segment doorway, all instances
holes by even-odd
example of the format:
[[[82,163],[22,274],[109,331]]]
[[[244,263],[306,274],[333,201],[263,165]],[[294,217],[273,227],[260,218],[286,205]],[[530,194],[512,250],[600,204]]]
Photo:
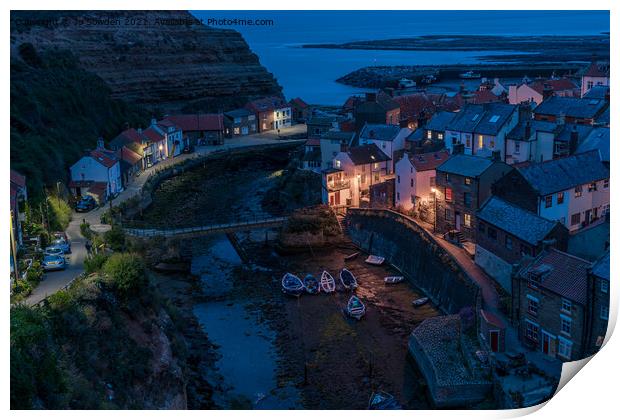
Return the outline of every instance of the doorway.
[[[489,333],[489,341],[491,349],[494,352],[498,352],[499,348],[499,330],[490,330]]]

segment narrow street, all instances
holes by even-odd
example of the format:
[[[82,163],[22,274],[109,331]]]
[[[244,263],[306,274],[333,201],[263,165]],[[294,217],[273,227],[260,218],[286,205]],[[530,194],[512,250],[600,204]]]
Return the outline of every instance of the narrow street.
[[[86,239],[81,235],[80,226],[83,220],[92,226],[101,223],[101,217],[109,208],[109,203],[87,213],[73,213],[71,221],[66,231],[72,247],[72,254],[65,256],[68,263],[66,270],[46,273],[40,283],[24,301],[29,305],[34,305],[40,302],[48,296],[60,290],[83,272],[83,264],[87,254],[85,246]],[[217,151],[244,147],[295,141],[299,140],[280,140],[276,131],[229,139],[225,139],[225,145],[199,146],[194,153],[181,155],[165,160],[142,172],[113,200],[112,205],[117,205],[139,194],[143,186],[150,175],[157,171],[173,165],[186,159],[204,156]],[[306,132],[304,123],[280,130],[280,136],[290,136]]]

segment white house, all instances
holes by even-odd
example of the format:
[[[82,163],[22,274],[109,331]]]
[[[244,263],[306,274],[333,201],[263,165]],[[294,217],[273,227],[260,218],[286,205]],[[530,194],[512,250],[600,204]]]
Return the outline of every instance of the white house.
[[[445,148],[451,152],[455,144],[463,144],[465,154],[489,157],[495,152],[499,152],[503,161],[505,157],[505,136],[518,124],[518,115],[517,106],[501,103],[489,103],[480,105],[474,104],[467,104],[454,118],[447,126],[444,138],[445,142]]]
[[[412,209],[420,203],[431,203],[433,199],[433,194],[432,190],[435,186],[435,169],[450,157],[449,152],[445,151],[432,152],[421,154],[413,154],[405,153],[403,157],[395,164],[395,173],[396,177],[395,186],[395,205],[407,211]]]
[[[330,130],[322,135],[320,139],[321,169],[324,170],[333,167],[333,161],[337,154],[348,149],[352,144],[355,134],[354,132],[346,132],[334,130]]]
[[[348,151],[339,152],[333,160],[333,166],[323,171],[322,194],[322,202],[333,207],[358,207],[368,203],[370,198],[370,186],[382,182],[391,177],[390,172],[391,165],[389,156],[384,153],[374,144],[351,147]]]
[[[526,120],[518,123],[506,136],[506,154],[505,159],[506,163],[511,164],[530,161],[533,162],[541,162],[553,159],[555,136],[558,129],[557,124],[551,122],[532,120]]]
[[[609,169],[601,160],[600,151],[594,150],[559,159],[517,167],[514,171],[498,182],[496,186],[498,195],[533,212],[551,221],[558,221],[567,227],[569,231],[574,232],[606,216],[609,212],[610,197],[609,182]]]
[[[610,70],[609,63],[592,62],[588,68],[582,76],[581,83],[581,97],[584,97],[591,88],[595,86],[610,86]]]
[[[182,129],[169,120],[165,119],[157,122],[155,119],[151,119],[151,128],[152,128],[164,136],[164,141],[165,157],[172,157],[180,155],[182,153],[184,146]]]
[[[118,193],[122,191],[121,171],[119,159],[116,157],[114,152],[103,148],[103,141],[99,140],[97,149],[90,152],[78,160],[75,164],[70,167],[71,179],[70,187],[75,191],[77,195],[81,195],[95,183],[98,190],[105,182],[105,187],[102,199],[106,199],[109,195]]]
[[[400,151],[405,149],[405,140],[413,131],[408,128],[402,128],[396,125],[380,124],[370,124],[366,123],[360,133],[359,140],[359,145],[374,144],[394,162],[396,152]],[[394,169],[393,167],[389,169],[392,173]]]
[[[572,80],[565,78],[541,80],[530,83],[523,83],[519,85],[513,85],[509,86],[508,95],[509,104],[533,103],[540,104],[548,96],[554,95],[555,96],[569,97],[578,96],[579,89]]]

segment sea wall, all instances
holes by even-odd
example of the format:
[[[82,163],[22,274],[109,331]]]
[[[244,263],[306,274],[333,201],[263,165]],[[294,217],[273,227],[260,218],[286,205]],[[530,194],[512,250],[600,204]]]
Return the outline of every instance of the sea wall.
[[[435,239],[412,219],[395,212],[383,209],[348,209],[344,227],[352,241],[365,251],[382,256],[406,276],[415,286],[419,288],[439,307],[446,313],[457,313],[463,307],[478,307],[481,299],[479,286],[463,271],[453,257],[438,244]]]

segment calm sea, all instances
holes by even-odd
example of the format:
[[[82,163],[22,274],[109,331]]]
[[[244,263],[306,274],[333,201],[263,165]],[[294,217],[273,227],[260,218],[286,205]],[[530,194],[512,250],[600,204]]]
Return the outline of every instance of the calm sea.
[[[219,26],[241,32],[253,51],[258,55],[262,64],[273,73],[283,87],[287,98],[299,96],[310,103],[330,105],[341,105],[349,95],[364,91],[336,83],[336,79],[361,67],[373,65],[394,65],[475,63],[483,55],[510,54],[502,51],[467,52],[463,51],[372,51],[316,49],[301,49],[300,45],[308,43],[337,43],[361,40],[371,40],[434,34],[559,35],[594,34],[609,31],[610,24],[608,11],[372,11],[191,11],[195,16],[204,19],[205,23],[210,19],[273,19],[273,26]]]

